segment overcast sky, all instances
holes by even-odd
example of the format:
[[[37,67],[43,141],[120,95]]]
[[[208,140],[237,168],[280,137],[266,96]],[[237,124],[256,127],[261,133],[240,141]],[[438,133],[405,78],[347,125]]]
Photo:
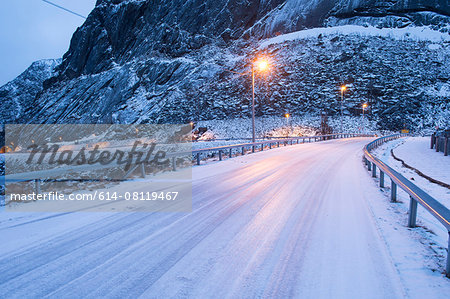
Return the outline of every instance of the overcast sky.
[[[15,78],[22,72],[33,62],[37,60],[51,58],[60,58],[68,49],[71,37],[77,28],[83,24],[85,20],[48,4],[40,0],[0,0],[0,87]],[[72,10],[82,15],[87,16],[94,7],[96,0],[50,0],[50,1]]]

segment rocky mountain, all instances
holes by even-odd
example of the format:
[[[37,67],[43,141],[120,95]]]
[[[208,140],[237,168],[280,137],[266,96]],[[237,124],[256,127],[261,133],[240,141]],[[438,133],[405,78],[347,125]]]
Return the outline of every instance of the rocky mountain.
[[[34,62],[31,66],[15,79],[1,87],[0,88],[0,96],[2,109],[0,109],[0,120],[5,120],[3,123],[13,122],[15,120],[26,119],[30,117],[23,112],[30,109],[33,101],[43,89],[43,82],[56,74],[54,69],[61,63],[61,59],[51,59],[49,60],[42,60]]]
[[[262,53],[272,58],[273,70],[267,75],[257,77],[257,115],[278,115],[288,110],[292,113],[318,113],[324,109],[333,115],[339,111],[339,84],[349,84],[344,105],[346,115],[359,115],[361,102],[371,102],[370,118],[378,120],[381,128],[397,129],[407,124],[411,126],[420,120],[423,127],[435,125],[429,114],[439,115],[449,109],[449,47],[448,38],[450,9],[447,0],[352,1],[348,0],[265,0],[255,1],[233,0],[152,1],[136,0],[99,0],[83,26],[74,33],[70,47],[60,64],[56,62],[41,70],[32,67],[19,77],[0,89],[3,122],[58,123],[90,123],[187,122],[191,120],[248,117],[250,112],[249,97],[250,85],[248,76],[241,76],[229,71],[246,72],[251,60]],[[364,35],[355,30],[350,34],[318,34],[261,47],[261,43],[270,38],[308,28],[339,26],[344,25],[359,25],[363,28],[412,28],[416,26],[426,26],[443,36],[439,41],[430,41],[405,35],[400,38],[374,34]],[[19,95],[16,90],[29,90]]]

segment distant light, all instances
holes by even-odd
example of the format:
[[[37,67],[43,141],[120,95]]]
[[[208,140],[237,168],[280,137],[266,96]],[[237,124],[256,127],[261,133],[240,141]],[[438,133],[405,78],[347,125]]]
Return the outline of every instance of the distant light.
[[[290,114],[286,113],[285,116],[286,118],[290,118]]]
[[[367,102],[366,104],[365,102],[362,106],[363,108],[367,108],[368,106]]]
[[[341,87],[341,91],[344,91],[348,88],[344,85],[342,86]]]

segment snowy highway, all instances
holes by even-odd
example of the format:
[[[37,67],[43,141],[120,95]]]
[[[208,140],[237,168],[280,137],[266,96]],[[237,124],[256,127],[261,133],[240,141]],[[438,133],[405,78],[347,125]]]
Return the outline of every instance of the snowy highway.
[[[186,298],[395,298],[412,297],[445,298],[450,290],[448,280],[424,268],[421,258],[425,251],[418,240],[412,240],[406,227],[385,224],[390,216],[380,216],[390,205],[362,164],[362,148],[371,138],[353,138],[290,146],[218,162],[213,162],[193,169],[193,211],[189,213],[70,213],[64,214],[0,213],[0,298],[50,297],[59,298],[101,297]]]

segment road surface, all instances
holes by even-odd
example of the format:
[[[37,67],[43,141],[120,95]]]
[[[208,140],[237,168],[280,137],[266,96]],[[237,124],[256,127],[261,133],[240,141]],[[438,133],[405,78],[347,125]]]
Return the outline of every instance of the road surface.
[[[287,147],[196,167],[193,171],[193,213],[92,213],[1,215],[0,243],[4,244],[0,252],[0,297],[9,298],[41,297],[46,296],[58,298],[103,297],[184,298],[227,298],[401,298],[410,295],[402,280],[367,202],[367,188],[376,189],[372,180],[361,165],[362,148],[369,138],[337,140]]]

